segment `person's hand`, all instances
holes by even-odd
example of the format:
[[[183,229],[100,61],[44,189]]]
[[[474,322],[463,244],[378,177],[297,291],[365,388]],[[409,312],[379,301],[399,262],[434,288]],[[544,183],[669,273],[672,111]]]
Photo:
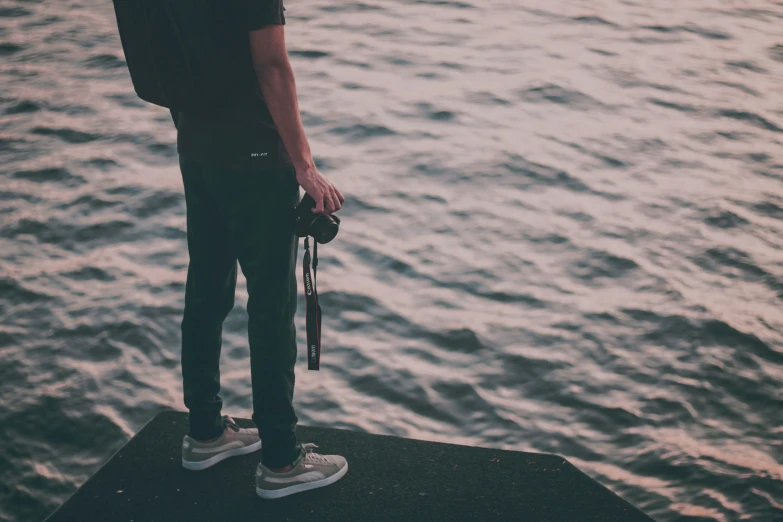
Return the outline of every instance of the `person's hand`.
[[[337,188],[322,174],[318,170],[313,164],[306,167],[296,169],[296,179],[300,186],[312,197],[316,204],[312,211],[314,213],[319,213],[330,214],[337,211],[341,208],[345,198]]]

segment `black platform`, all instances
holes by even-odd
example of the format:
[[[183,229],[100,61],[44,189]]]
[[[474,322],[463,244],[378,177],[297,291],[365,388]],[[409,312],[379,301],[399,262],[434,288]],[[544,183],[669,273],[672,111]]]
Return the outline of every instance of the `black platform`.
[[[337,453],[346,456],[350,466],[346,476],[333,485],[275,500],[263,500],[256,495],[254,476],[260,453],[230,458],[202,471],[186,471],[181,464],[181,441],[188,428],[187,412],[165,411],[156,415],[82,486],[45,522],[162,522],[293,521],[344,522],[487,521],[574,522],[653,521],[648,517],[557,455],[528,453],[446,444],[342,430],[299,426],[296,431],[301,442],[315,442],[321,454]],[[249,419],[236,419],[241,427],[253,427]]]

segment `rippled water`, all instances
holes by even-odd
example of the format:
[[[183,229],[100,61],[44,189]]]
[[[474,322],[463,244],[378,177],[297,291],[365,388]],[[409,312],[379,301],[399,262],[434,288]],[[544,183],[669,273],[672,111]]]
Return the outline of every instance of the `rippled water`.
[[[783,311],[783,3],[763,0],[697,2],[433,0],[360,3],[290,0],[287,6],[289,48],[297,75],[304,120],[320,167],[346,195],[342,233],[320,253],[319,288],[325,315],[322,372],[307,372],[301,348],[295,401],[302,423],[501,448],[559,453],[659,521],[783,520]],[[1,99],[0,266],[0,520],[42,520],[162,407],[184,409],[181,397],[179,334],[187,263],[184,206],[173,127],[167,111],[139,102],[132,91],[109,2],[96,0],[0,2]],[[251,416],[244,286],[225,328],[221,394],[230,415]],[[304,345],[304,316],[298,315],[299,337]]]

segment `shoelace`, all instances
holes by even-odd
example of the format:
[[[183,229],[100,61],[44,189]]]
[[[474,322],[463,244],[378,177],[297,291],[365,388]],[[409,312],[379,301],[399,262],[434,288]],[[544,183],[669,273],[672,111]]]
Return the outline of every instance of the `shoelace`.
[[[319,447],[313,443],[305,443],[301,445],[306,451],[305,459],[311,462],[322,464],[330,464],[330,462],[322,455],[313,452],[313,449]]]

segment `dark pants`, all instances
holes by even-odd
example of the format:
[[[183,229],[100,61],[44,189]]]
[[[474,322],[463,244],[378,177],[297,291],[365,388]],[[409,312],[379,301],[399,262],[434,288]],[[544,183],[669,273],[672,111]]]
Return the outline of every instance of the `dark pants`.
[[[184,316],[182,322],[182,370],[185,406],[189,409],[189,435],[202,441],[222,434],[224,422],[221,416],[220,377],[219,365],[222,340],[222,324],[234,305],[238,261],[247,282],[248,296],[248,331],[253,402],[253,419],[262,440],[262,463],[269,467],[282,467],[294,461],[300,450],[294,431],[297,421],[292,402],[295,379],[294,369],[297,353],[294,318],[297,304],[296,260],[299,240],[294,234],[291,213],[299,201],[299,187],[293,166],[243,171],[226,168],[214,168],[179,155],[187,209],[187,237],[190,260],[187,277]]]

